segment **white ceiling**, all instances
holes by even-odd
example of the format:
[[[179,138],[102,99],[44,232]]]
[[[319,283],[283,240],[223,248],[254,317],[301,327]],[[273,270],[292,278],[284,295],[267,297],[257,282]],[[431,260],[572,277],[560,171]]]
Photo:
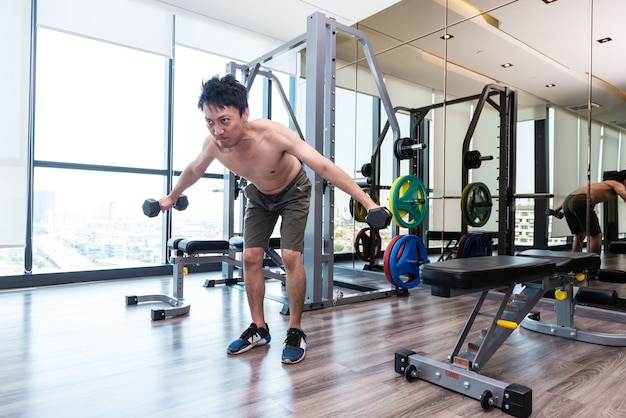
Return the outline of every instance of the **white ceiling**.
[[[486,83],[499,83],[518,90],[521,107],[541,103],[551,103],[564,107],[587,105],[590,68],[593,75],[591,101],[600,105],[592,114],[594,119],[626,127],[626,64],[622,55],[626,50],[626,26],[622,21],[626,13],[626,0],[558,0],[548,5],[541,0],[322,0],[241,0],[234,4],[216,0],[158,0],[163,2],[286,42],[304,33],[306,29],[306,17],[318,10],[344,24],[354,26],[367,35],[374,49],[382,72],[415,83],[443,91],[445,62],[445,87],[450,96],[463,97],[477,94]],[[338,46],[338,53],[343,60],[356,60],[353,49]],[[440,39],[446,28],[454,37],[447,42]],[[595,40],[609,36],[614,40],[602,45]],[[513,63],[512,67],[505,69],[500,64]],[[546,88],[548,83],[554,83],[556,87]],[[258,51],[260,56],[269,51]],[[405,104],[393,103],[397,107]]]

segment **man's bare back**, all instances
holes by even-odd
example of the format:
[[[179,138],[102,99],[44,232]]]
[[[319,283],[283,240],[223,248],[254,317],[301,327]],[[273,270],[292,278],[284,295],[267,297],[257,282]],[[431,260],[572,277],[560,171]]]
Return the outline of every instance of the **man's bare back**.
[[[608,180],[601,182],[593,183],[589,186],[590,198],[591,203],[594,204],[603,203],[608,201],[619,195],[623,199],[626,201],[626,189],[623,183],[613,180]],[[588,186],[582,186],[570,193],[572,195],[587,194]]]

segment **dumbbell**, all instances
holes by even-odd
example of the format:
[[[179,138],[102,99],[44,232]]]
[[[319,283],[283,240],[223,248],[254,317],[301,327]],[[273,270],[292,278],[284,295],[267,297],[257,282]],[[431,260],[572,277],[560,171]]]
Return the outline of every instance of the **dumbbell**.
[[[160,211],[160,205],[158,201],[154,199],[146,199],[143,204],[142,207],[144,214],[149,217],[154,217],[158,215]],[[181,211],[185,210],[188,206],[189,202],[187,196],[182,193],[178,198],[173,208]]]
[[[556,212],[553,210],[548,208],[548,209],[545,210],[545,214],[548,216],[554,216],[558,218],[558,219],[562,219],[564,216],[565,215],[561,212],[560,211],[557,215]]]
[[[368,211],[365,220],[369,225],[372,229],[376,230],[385,229],[390,224],[392,217],[392,213],[385,207],[382,206],[375,208]]]

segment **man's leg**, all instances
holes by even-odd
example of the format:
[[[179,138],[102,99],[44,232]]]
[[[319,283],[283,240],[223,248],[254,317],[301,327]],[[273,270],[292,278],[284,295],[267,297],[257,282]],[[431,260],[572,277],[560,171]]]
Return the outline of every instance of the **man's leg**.
[[[243,332],[239,338],[235,340],[228,346],[227,351],[230,354],[239,354],[247,351],[257,346],[268,344],[271,339],[268,326],[265,322],[264,313],[265,277],[264,279],[263,268],[264,249],[260,247],[244,248],[243,256],[245,289],[252,318],[252,322],[248,328]]]
[[[286,271],[286,287],[289,306],[289,328],[296,328],[301,330],[301,321],[302,313],[306,291],[306,275],[301,252],[287,249],[281,251],[282,260]]]
[[[577,233],[574,235],[572,247],[572,251],[577,252],[582,252],[584,239],[585,239],[585,234],[584,232],[582,233]]]
[[[601,233],[594,235],[590,236],[590,238],[588,244],[588,252],[592,252],[594,253],[601,254],[602,242],[602,237],[603,237],[602,233]]]
[[[302,313],[306,291],[306,275],[301,252],[287,249],[283,249],[281,253],[284,267],[286,272],[286,284],[289,307],[289,324],[282,356],[282,363],[291,364],[297,363],[303,360],[306,352],[306,334],[302,331],[301,324]]]
[[[264,310],[265,280],[263,272],[263,262],[265,251],[263,248],[256,247],[254,248],[246,248],[243,252],[243,271],[245,287],[247,297],[253,323],[260,328],[265,327]]]

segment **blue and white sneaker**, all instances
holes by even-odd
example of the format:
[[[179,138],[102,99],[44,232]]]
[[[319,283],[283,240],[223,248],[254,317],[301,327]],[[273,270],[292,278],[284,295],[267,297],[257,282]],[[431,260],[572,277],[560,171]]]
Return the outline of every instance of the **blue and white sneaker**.
[[[255,323],[251,323],[251,325],[242,333],[240,337],[231,343],[227,348],[227,354],[238,354],[243,353],[257,346],[269,344],[271,337],[269,331],[269,327],[266,323],[264,328],[258,328]]]
[[[282,357],[282,362],[288,364],[294,364],[304,360],[306,349],[306,335],[302,330],[295,328],[290,328],[287,332],[287,336],[283,350]]]

